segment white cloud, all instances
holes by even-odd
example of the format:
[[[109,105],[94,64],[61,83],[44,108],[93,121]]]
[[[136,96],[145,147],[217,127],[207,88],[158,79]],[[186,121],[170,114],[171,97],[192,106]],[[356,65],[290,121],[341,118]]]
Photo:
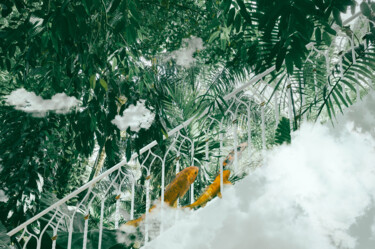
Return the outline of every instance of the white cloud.
[[[145,107],[145,100],[139,100],[136,105],[131,105],[124,111],[122,116],[118,115],[111,121],[114,124],[121,130],[126,130],[129,126],[132,131],[137,132],[142,128],[148,129],[151,125],[155,117],[155,113],[154,115],[150,110]]]
[[[362,119],[366,115],[375,117],[371,105],[371,97],[354,107],[356,114],[345,116],[342,125],[336,127],[335,133],[331,128],[318,124],[305,124],[294,136],[291,145],[283,145],[268,152],[263,167],[257,169],[236,185],[228,187],[224,193],[224,198],[211,201],[206,207],[182,216],[178,221],[144,247],[148,249],[190,248],[201,249],[253,248],[272,249],[336,249],[340,248],[355,249],[368,249],[360,240],[363,236],[355,235],[351,230],[359,218],[365,215],[369,209],[374,208],[375,188],[375,139],[366,131],[373,129],[366,125],[370,118]],[[366,227],[368,235],[371,227]]]
[[[3,190],[0,190],[0,202],[7,202],[8,201],[8,197]]]
[[[167,57],[167,60],[171,58],[175,59],[176,60],[176,64],[182,66],[187,67],[187,68],[191,66],[194,61],[195,63],[196,58],[193,58],[193,54],[198,50],[202,50],[204,48],[202,39],[193,36],[190,38],[186,38],[182,40],[183,46],[179,50],[173,51],[169,57]]]
[[[69,112],[72,108],[77,106],[80,102],[74,97],[69,97],[64,93],[60,93],[56,94],[50,99],[44,99],[40,96],[38,96],[33,92],[29,92],[23,88],[19,88],[21,89],[14,90],[10,95],[6,96],[6,103],[15,107],[15,109],[30,113],[37,117],[41,117],[45,116],[47,112],[51,111],[55,112],[59,114],[65,114]]]

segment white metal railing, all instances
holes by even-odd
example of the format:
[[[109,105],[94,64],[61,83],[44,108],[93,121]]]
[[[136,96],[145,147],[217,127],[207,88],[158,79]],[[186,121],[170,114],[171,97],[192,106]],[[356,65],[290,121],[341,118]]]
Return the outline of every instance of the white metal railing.
[[[25,247],[31,238],[36,239],[37,249],[41,248],[43,236],[47,236],[47,229],[53,231],[53,239],[52,248],[55,248],[59,230],[64,222],[69,223],[67,248],[72,248],[72,237],[74,230],[74,223],[77,216],[83,216],[84,220],[83,239],[82,247],[86,248],[90,215],[90,209],[95,199],[101,199],[100,207],[99,234],[99,248],[101,247],[104,213],[106,203],[113,193],[115,193],[116,199],[116,209],[114,217],[114,227],[118,228],[121,217],[119,203],[121,200],[121,195],[128,186],[125,182],[129,181],[132,192],[130,217],[134,219],[134,193],[136,186],[136,181],[132,175],[125,171],[126,160],[125,159],[108,170],[52,205],[40,213],[9,232],[8,235],[13,236],[22,230],[22,234],[18,238],[18,240],[25,239]],[[172,151],[181,157],[181,149],[183,145],[191,145],[190,154],[184,157],[189,157],[190,165],[197,165],[200,167],[204,167],[203,163],[194,158],[194,141],[190,138],[183,135],[182,130],[186,129],[195,120],[204,118],[211,125],[215,122],[220,130],[218,131],[220,142],[220,152],[222,152],[224,147],[223,140],[224,140],[222,131],[225,123],[229,118],[218,120],[208,114],[208,107],[199,117],[195,116],[168,132],[168,138],[174,139],[164,155],[159,155],[152,150],[158,145],[155,140],[140,150],[140,153],[144,158],[140,165],[147,173],[147,177],[145,182],[146,198],[146,206],[145,210],[149,210],[151,202],[150,195],[150,178],[151,168],[156,164],[161,165],[161,200],[164,200],[165,178],[165,166],[167,157],[172,155]],[[246,117],[250,125],[250,107],[249,103],[245,103],[239,96],[244,89],[255,84],[264,77],[275,70],[275,66],[254,77],[250,81],[223,98],[230,104],[225,114],[231,117],[232,120],[236,120],[239,114],[238,110],[241,105],[245,107],[247,112]],[[88,191],[76,207],[73,212],[69,214],[60,209],[60,206],[84,191]],[[39,226],[35,224],[48,213],[53,215],[37,236],[29,226]],[[238,126],[235,121],[233,124],[234,149],[239,144],[237,136],[238,130]],[[97,188],[101,181],[110,178],[111,178],[109,185],[101,193]],[[192,184],[190,203],[194,202],[194,185]],[[221,183],[223,181],[222,176],[223,169],[222,164],[223,159],[221,157],[220,164]],[[148,241],[148,229],[146,223],[145,234],[145,241]],[[133,154],[130,161],[136,160],[140,155]],[[251,132],[249,129],[248,134],[248,143],[251,144]],[[176,167],[176,173],[180,170],[181,165],[177,162]],[[235,165],[238,165],[237,153],[235,153]],[[213,132],[208,129],[204,131],[208,134]],[[146,222],[148,212],[146,212]],[[207,145],[210,141],[206,141]]]
[[[245,140],[248,144],[248,158],[252,158],[255,146],[252,137],[252,114],[255,108],[260,115],[261,135],[261,149],[266,150],[266,125],[272,120],[277,124],[279,118],[278,93],[274,95],[274,114],[272,118],[266,115],[265,99],[255,99],[245,93],[246,89],[253,86],[275,70],[274,66],[254,77],[248,82],[223,98],[228,104],[224,117],[219,120],[215,117],[215,113],[209,113],[209,107],[199,116],[195,116],[168,132],[169,144],[164,154],[159,154],[157,142],[152,142],[140,150],[139,155],[133,154],[130,161],[138,160],[140,164],[140,169],[146,171],[146,176],[144,186],[139,186],[132,172],[128,172],[126,166],[128,162],[124,160],[76,190],[8,233],[9,236],[16,236],[17,240],[22,242],[24,249],[33,239],[36,243],[36,248],[41,249],[43,238],[48,238],[51,243],[51,248],[55,249],[62,233],[67,237],[67,242],[64,248],[72,248],[76,222],[84,221],[83,227],[78,232],[83,233],[82,248],[86,248],[91,227],[96,227],[98,231],[98,249],[102,248],[103,242],[103,233],[105,226],[105,222],[114,222],[113,228],[117,229],[122,222],[127,220],[121,212],[122,193],[131,189],[130,210],[130,219],[135,218],[135,200],[137,190],[141,189],[145,194],[145,215],[144,242],[148,241],[150,228],[148,223],[149,215],[148,211],[151,205],[151,195],[150,175],[152,167],[161,167],[161,202],[163,206],[165,183],[165,168],[171,158],[175,158],[176,174],[183,167],[195,165],[202,169],[210,167],[208,161],[210,157],[209,145],[215,140],[219,142],[219,159],[220,183],[221,191],[223,184],[223,169],[224,143],[230,140],[235,153],[232,171],[236,172],[240,171],[236,147]],[[204,148],[205,164],[195,157],[196,146],[194,138],[184,135],[189,125],[198,120],[206,137]],[[84,191],[88,191],[71,211],[65,209],[64,204]],[[99,206],[99,217],[96,225],[90,225],[92,212],[95,205]],[[109,202],[114,202],[114,214],[104,217]],[[291,102],[291,96],[289,96],[287,112],[292,120]],[[194,184],[192,184],[190,194],[190,202],[194,202]],[[315,45],[310,45],[312,53],[322,53],[313,46]],[[224,127],[228,133],[225,139],[223,133]],[[182,150],[185,146],[190,148],[187,153]],[[180,165],[182,157],[187,165]],[[164,229],[162,219],[160,229]],[[329,68],[329,62],[327,62],[327,71]],[[310,60],[311,53],[306,60]],[[238,123],[241,118],[242,122]]]

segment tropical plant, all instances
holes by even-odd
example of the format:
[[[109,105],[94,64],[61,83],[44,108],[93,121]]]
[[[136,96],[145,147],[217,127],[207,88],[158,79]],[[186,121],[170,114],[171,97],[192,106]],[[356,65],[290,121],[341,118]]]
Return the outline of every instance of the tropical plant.
[[[251,105],[253,115],[251,137],[254,146],[259,149],[263,147],[261,104],[265,104],[267,147],[282,141],[279,129],[275,140],[275,110],[285,114],[290,106],[293,114],[289,115],[293,129],[297,129],[304,117],[313,120],[320,116],[334,119],[335,113],[354,102],[371,87],[375,63],[373,43],[375,39],[374,18],[375,5],[371,1],[361,3],[360,7],[365,18],[361,22],[370,22],[369,29],[363,37],[344,25],[340,15],[350,7],[354,11],[356,2],[352,0],[252,0],[186,1],[84,0],[80,1],[34,0],[5,0],[1,2],[0,61],[0,118],[2,126],[0,133],[0,187],[9,198],[8,203],[1,203],[2,213],[0,217],[7,228],[15,227],[42,209],[41,199],[43,194],[54,191],[59,199],[124,158],[129,159],[145,145],[155,140],[159,145],[154,153],[164,153],[174,139],[165,140],[167,132],[191,117],[198,117],[207,109],[218,120],[224,119],[224,130],[233,126],[225,112],[229,105],[223,96],[254,75],[274,66],[277,70],[262,80],[273,91],[270,95],[261,90],[262,103],[256,103],[251,96],[237,96]],[[17,88],[24,88],[46,99],[63,92],[78,99],[81,105],[69,114],[61,115],[52,112],[42,117],[36,117],[8,106],[5,97]],[[146,105],[156,116],[149,129],[120,131],[111,121],[141,99],[147,100]],[[189,158],[190,145],[186,142],[172,146],[181,146],[179,162],[185,166],[197,161],[207,163],[205,151],[207,135],[201,128],[205,123],[205,119],[197,119],[180,132],[194,142],[195,148],[194,159]],[[198,194],[216,174],[220,156],[224,156],[216,138],[223,132],[213,125],[209,143],[209,169],[198,177],[196,188]],[[191,54],[191,64],[183,67],[176,57],[180,50],[186,51],[186,39],[202,38],[204,49],[195,49]],[[160,197],[160,164],[152,168],[152,200]],[[176,149],[165,160],[167,182],[174,177],[177,157]],[[349,40],[356,36],[352,47],[347,41],[340,51],[336,51],[337,44],[334,38],[338,33]],[[136,215],[145,212],[145,195],[143,191],[136,204]],[[239,109],[238,127],[245,126],[245,109]],[[95,165],[89,165],[88,159],[93,153],[95,147],[99,148]],[[271,106],[271,99],[278,93],[280,106]],[[143,174],[136,184],[143,186],[147,176]],[[241,141],[248,141],[247,133],[243,132],[240,137]],[[278,126],[287,127],[283,118]],[[321,55],[326,50],[329,62]],[[363,87],[358,96],[357,87]],[[68,204],[76,204],[76,198]],[[364,39],[367,46],[360,45]],[[188,203],[187,197],[182,203]]]

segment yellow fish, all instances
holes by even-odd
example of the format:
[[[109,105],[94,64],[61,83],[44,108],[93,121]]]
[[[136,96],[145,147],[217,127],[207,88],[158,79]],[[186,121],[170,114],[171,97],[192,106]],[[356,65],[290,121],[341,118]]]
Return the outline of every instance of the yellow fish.
[[[212,184],[208,186],[200,197],[193,203],[189,205],[185,206],[186,207],[191,208],[191,209],[199,206],[203,206],[209,201],[218,195],[220,197],[221,197],[220,188],[220,173],[215,179]],[[229,180],[230,170],[224,170],[223,173],[223,183],[226,184],[232,184]]]
[[[229,165],[233,163],[234,159],[235,159],[234,150],[232,150],[224,160],[223,163],[223,167],[229,166]],[[242,153],[246,148],[247,147],[247,143],[245,142],[237,146],[237,154],[239,159]]]
[[[177,203],[177,199],[183,197],[186,193],[190,187],[190,186],[195,180],[199,170],[199,168],[195,166],[190,166],[179,172],[170,184],[165,188],[164,197],[164,202],[168,204],[169,206],[173,207]],[[125,225],[138,226],[140,222],[144,220],[145,215],[143,215],[137,219],[126,222]],[[149,211],[153,210],[156,206],[155,204]]]

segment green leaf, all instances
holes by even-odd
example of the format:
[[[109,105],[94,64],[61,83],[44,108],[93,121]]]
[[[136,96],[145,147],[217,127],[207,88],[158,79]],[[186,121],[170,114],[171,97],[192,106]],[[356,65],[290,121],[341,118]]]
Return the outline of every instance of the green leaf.
[[[341,27],[342,27],[342,22],[340,12],[337,8],[333,8],[333,16],[336,23]]]
[[[129,161],[131,157],[131,151],[132,153],[131,144],[131,140],[129,139],[127,139],[126,152],[126,160]]]
[[[323,32],[323,39],[326,45],[329,46],[330,46],[330,45],[332,41],[331,37],[327,32]]]
[[[331,29],[333,28],[327,25],[324,27],[324,29],[325,31],[334,36],[336,36],[337,32],[333,29]]]
[[[115,56],[112,61],[112,71],[116,71],[115,70],[117,66],[117,60]]]
[[[373,3],[370,3],[371,8],[374,13],[375,11],[375,2],[371,2]]]
[[[235,8],[231,8],[228,15],[227,24],[228,27],[233,23],[236,11],[235,12]]]
[[[341,113],[343,113],[343,111],[341,107],[341,104],[337,97],[334,90],[333,92],[332,90],[331,95],[335,101],[337,106],[339,107]]]
[[[337,88],[336,86],[334,89],[335,92],[338,96],[343,104],[347,107],[348,107],[347,101],[345,99],[342,94],[342,88],[339,84]]]
[[[277,71],[280,70],[281,66],[282,68],[283,61],[284,61],[287,50],[284,48],[282,48],[277,55],[276,62],[276,69]]]
[[[208,41],[208,43],[210,43],[215,40],[215,39],[219,37],[220,33],[219,29],[218,31],[216,31],[213,33],[211,35]]]
[[[234,21],[234,25],[237,33],[241,31],[240,30],[242,25],[241,19],[241,15],[237,14]]]
[[[222,1],[222,3],[220,7],[224,12],[224,14],[228,14],[227,13],[232,3],[232,0],[226,0]]]
[[[291,75],[293,74],[294,65],[293,63],[293,59],[291,55],[291,53],[288,53],[285,58],[285,62],[287,69],[288,74]]]
[[[345,80],[341,80],[341,82],[348,86],[352,91],[356,92],[356,89],[355,88],[349,81]]]
[[[93,89],[95,89],[96,85],[96,75],[94,74],[95,75],[91,75],[89,79],[90,84],[90,88]]]
[[[315,30],[315,38],[317,45],[321,45],[320,44],[322,40],[322,36],[321,31],[319,27],[318,26]]]
[[[284,143],[290,144],[291,142],[291,137],[290,130],[291,132],[290,126],[290,122],[288,118],[282,117],[278,124],[275,134],[275,143],[280,145]]]
[[[249,14],[243,1],[241,0],[236,0],[236,1],[240,8],[240,12],[242,16],[243,16],[247,23],[252,24],[251,18]]]
[[[99,79],[101,80],[99,81],[101,85],[105,90],[106,91],[108,91],[108,86],[107,82],[103,79]]]
[[[362,2],[360,5],[360,8],[363,15],[369,18],[372,18],[371,14],[371,10],[369,6],[366,2]]]

